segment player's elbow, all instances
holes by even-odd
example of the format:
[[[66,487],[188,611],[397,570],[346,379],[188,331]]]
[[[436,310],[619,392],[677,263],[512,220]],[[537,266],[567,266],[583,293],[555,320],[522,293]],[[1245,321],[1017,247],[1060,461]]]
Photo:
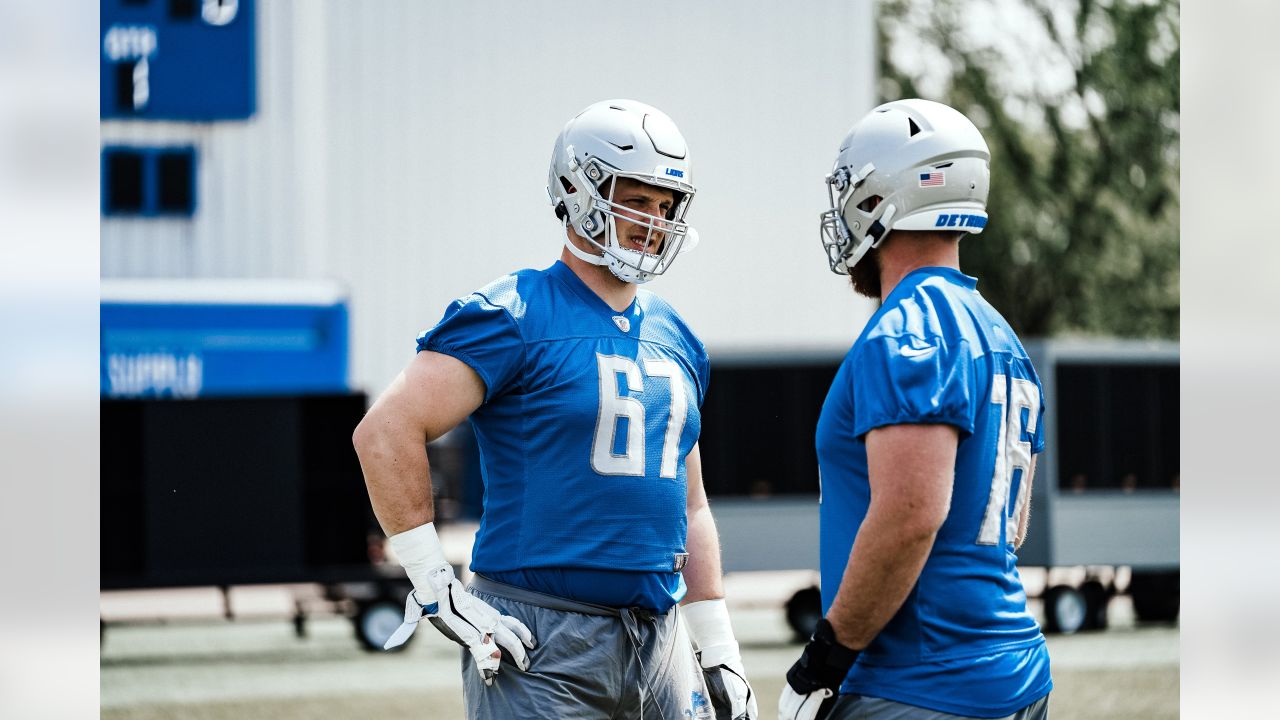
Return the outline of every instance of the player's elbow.
[[[353,432],[352,439],[353,446],[358,456],[362,458],[366,458],[373,454],[379,446],[385,442],[385,435],[386,423],[380,420],[376,408],[370,410],[357,425]]]
[[[887,503],[884,511],[889,521],[888,525],[894,528],[899,541],[905,544],[918,543],[932,543],[947,518],[949,507],[949,498],[909,497],[898,497]]]
[[[911,516],[899,526],[901,538],[906,542],[932,543],[936,537],[945,519],[945,514],[940,519],[933,514],[924,512]]]

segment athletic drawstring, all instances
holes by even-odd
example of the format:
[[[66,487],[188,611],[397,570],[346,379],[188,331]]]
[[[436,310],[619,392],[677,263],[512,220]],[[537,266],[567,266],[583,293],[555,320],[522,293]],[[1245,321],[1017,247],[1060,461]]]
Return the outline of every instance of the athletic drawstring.
[[[643,639],[640,634],[638,618],[650,621],[655,621],[654,615],[650,612],[641,608],[620,608],[619,612],[628,640],[631,645],[636,659],[643,684],[637,684],[640,697],[640,720],[644,720],[645,694],[645,686],[647,686],[651,698],[657,695],[646,672],[640,650]],[[662,720],[666,720],[665,712],[660,702],[658,708]],[[674,642],[667,645],[674,646]]]

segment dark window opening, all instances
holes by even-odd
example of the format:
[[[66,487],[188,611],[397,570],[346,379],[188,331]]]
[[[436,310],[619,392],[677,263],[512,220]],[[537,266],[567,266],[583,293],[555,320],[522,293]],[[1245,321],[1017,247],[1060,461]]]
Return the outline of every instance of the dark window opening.
[[[1179,367],[1171,364],[1059,364],[1056,379],[1059,484],[1062,491],[1112,490],[1177,489],[1180,483],[1179,438]]]
[[[157,161],[158,185],[158,210],[163,213],[171,213],[190,214],[193,209],[194,159],[192,151],[165,152],[160,154]]]
[[[115,88],[115,101],[119,110],[132,113],[134,109],[133,97],[134,89],[133,82],[134,62],[121,62],[114,65],[116,77]]]
[[[837,358],[829,362],[765,365],[713,365],[708,391],[702,409],[702,432],[699,441],[706,491],[714,496],[755,496],[813,494],[818,493],[818,471],[814,436],[819,415],[839,363]]]
[[[196,176],[197,160],[195,148],[190,146],[153,147],[120,145],[104,147],[102,153],[102,211],[104,215],[152,217],[159,216],[193,216],[197,202]]]
[[[169,0],[169,18],[177,20],[184,20],[193,19],[196,15],[196,0]]]
[[[143,158],[141,153],[123,150],[117,150],[106,153],[105,181],[106,185],[106,209],[108,213],[130,214],[143,212],[144,199]]]

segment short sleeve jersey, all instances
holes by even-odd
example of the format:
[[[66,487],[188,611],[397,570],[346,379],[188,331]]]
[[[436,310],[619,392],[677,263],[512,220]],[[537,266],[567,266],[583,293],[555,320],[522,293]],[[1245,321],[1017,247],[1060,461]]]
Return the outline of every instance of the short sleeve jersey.
[[[956,426],[959,436],[951,507],[917,583],[900,609],[860,657],[841,692],[870,695],[964,716],[997,717],[1012,713],[1047,694],[1052,686],[1044,637],[1027,607],[1013,548],[1021,507],[1028,501],[1026,479],[1032,456],[1044,449],[1042,388],[1031,362],[1007,321],[976,291],[976,280],[953,269],[929,267],[910,272],[891,292],[852,347],[838,371],[821,412],[816,439],[821,479],[821,576],[824,614],[829,608],[840,585],[853,543],[870,504],[866,435],[876,428],[897,424],[938,423]]]
[[[454,356],[476,370],[486,386],[484,402],[471,418],[478,444],[485,491],[483,513],[474,548],[472,568],[479,573],[554,568],[675,573],[686,543],[686,459],[700,433],[700,408],[708,384],[709,364],[705,348],[670,305],[642,287],[628,309],[614,312],[565,265],[559,262],[545,270],[521,270],[450,304],[439,324],[419,336],[417,348]]]

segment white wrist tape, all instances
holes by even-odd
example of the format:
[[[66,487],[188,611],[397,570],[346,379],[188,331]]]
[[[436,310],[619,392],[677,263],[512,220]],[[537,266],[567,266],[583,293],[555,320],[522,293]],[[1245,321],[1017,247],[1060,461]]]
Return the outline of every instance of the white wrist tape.
[[[436,600],[436,593],[430,580],[432,573],[440,570],[442,565],[449,569],[450,578],[453,574],[452,567],[445,558],[442,547],[433,523],[427,523],[388,538],[391,547],[414,586],[416,598],[423,604],[430,604]]]
[[[730,662],[740,657],[740,649],[733,632],[726,603],[723,599],[716,599],[690,603],[680,607],[692,642],[696,650],[704,653],[703,662],[704,667]]]

